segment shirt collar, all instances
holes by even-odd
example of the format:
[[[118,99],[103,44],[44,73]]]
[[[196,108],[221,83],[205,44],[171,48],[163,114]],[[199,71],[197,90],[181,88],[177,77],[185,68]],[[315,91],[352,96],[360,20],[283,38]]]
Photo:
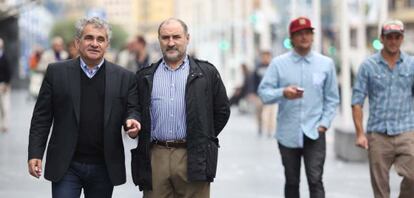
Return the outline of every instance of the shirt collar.
[[[303,60],[308,63],[310,63],[312,59],[313,55],[313,51],[311,51],[307,54],[304,56],[302,56],[299,54],[294,50],[293,51],[292,49],[291,54],[293,58],[294,62],[296,62],[296,63],[302,60]]]
[[[376,62],[379,64],[382,63],[382,64],[387,66],[388,64],[383,57],[381,53],[381,51],[379,51],[378,53],[377,51],[375,58],[376,58]],[[403,53],[405,52],[400,51],[400,56],[396,63],[398,64],[396,65],[398,65],[403,62],[404,62],[405,58],[406,60],[407,54]]]
[[[80,58],[80,66],[85,69],[89,69],[86,63],[85,63],[81,57]],[[93,70],[97,70],[103,65],[104,61],[104,59],[102,59],[102,60],[99,64],[94,66],[92,69]]]
[[[184,69],[189,62],[188,56],[186,55],[183,62],[182,63],[176,70]],[[169,65],[165,62],[164,58],[163,57],[161,64],[161,66],[165,69],[167,69],[173,71]]]

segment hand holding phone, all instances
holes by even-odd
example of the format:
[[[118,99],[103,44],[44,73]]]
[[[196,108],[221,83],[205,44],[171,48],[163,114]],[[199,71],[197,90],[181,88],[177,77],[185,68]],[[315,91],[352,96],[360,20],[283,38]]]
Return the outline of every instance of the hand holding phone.
[[[283,90],[283,94],[285,98],[290,99],[296,99],[301,98],[303,97],[304,89],[300,87],[298,87],[294,85],[291,85],[287,87]]]

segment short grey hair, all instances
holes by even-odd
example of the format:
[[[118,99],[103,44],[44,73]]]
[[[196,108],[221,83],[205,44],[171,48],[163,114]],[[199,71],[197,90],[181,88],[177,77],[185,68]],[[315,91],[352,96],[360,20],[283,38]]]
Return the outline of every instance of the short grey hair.
[[[167,19],[162,22],[161,23],[158,28],[158,36],[160,36],[160,32],[161,28],[164,24],[167,24],[172,21],[175,21],[180,23],[184,30],[185,35],[189,34],[188,33],[188,28],[184,21],[181,20],[177,18],[171,18]]]
[[[109,42],[112,36],[112,31],[110,26],[108,22],[98,17],[94,17],[90,18],[83,18],[79,20],[76,24],[76,38],[80,40],[84,29],[87,25],[92,24],[95,28],[104,29],[105,29],[108,39]]]

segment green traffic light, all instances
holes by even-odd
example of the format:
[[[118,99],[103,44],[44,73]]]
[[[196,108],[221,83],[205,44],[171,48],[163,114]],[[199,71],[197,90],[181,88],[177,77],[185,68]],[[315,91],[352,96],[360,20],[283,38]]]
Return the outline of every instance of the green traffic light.
[[[230,42],[229,42],[226,40],[221,40],[219,43],[219,49],[223,51],[226,51],[230,49]]]
[[[330,46],[328,49],[328,54],[332,56],[335,56],[336,54],[336,47],[334,46]]]
[[[372,43],[373,48],[376,50],[381,50],[383,47],[383,45],[379,39],[374,39]]]
[[[283,45],[286,49],[292,49],[293,46],[292,46],[290,38],[286,38],[285,40],[284,38]]]
[[[249,19],[250,23],[255,24],[257,23],[258,19],[258,18],[257,14],[253,14],[249,16]]]

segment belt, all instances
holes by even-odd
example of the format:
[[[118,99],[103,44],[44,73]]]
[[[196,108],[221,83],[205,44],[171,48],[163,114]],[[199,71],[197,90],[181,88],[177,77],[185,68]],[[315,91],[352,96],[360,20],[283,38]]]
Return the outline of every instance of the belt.
[[[154,144],[162,146],[169,148],[186,148],[186,142],[185,140],[181,140],[165,141],[154,140],[153,139],[152,144]]]

